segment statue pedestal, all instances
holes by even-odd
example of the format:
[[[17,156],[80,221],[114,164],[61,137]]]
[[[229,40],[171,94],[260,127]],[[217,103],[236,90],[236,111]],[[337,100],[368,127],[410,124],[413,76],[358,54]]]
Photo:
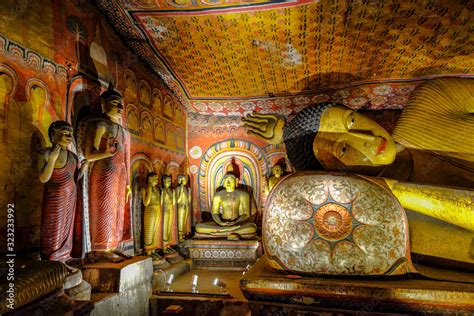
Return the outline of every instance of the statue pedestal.
[[[140,256],[136,256],[118,263],[104,262],[87,264],[82,267],[83,278],[92,286],[93,292],[91,299],[95,307],[92,315],[148,315],[149,309],[149,297],[151,293],[153,271],[152,258]]]
[[[190,257],[193,261],[193,266],[197,268],[215,270],[244,270],[248,264],[252,265],[262,253],[260,238],[248,240],[242,240],[232,241],[224,239],[198,239],[194,238],[186,241],[187,247],[189,250]]]
[[[280,312],[284,314],[317,312],[346,313],[364,312],[369,313],[380,313],[384,312],[418,314],[428,313],[441,314],[450,313],[471,314],[474,310],[474,283],[460,283],[432,280],[424,278],[416,279],[416,274],[409,278],[334,278],[312,277],[278,273],[269,268],[266,255],[244,274],[240,281],[240,286],[245,296],[249,301],[253,315],[266,314],[269,310],[273,313]]]

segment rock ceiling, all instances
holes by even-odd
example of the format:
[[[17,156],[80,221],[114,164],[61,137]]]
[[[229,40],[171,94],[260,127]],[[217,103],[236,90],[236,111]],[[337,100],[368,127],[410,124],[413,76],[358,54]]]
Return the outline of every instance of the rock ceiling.
[[[467,0],[398,0],[285,1],[153,0],[97,0],[98,4],[131,48],[151,66],[179,96],[182,101],[190,105],[189,110],[204,113],[236,114],[255,109],[289,110],[299,105],[298,98],[312,100],[322,93],[337,88],[389,82],[410,83],[417,79],[445,75],[470,75],[474,73],[474,2]],[[258,102],[268,104],[260,108]]]

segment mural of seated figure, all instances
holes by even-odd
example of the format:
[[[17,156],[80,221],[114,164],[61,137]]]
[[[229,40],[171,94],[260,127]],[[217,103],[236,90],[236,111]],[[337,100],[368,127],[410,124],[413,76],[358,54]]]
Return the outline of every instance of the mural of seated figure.
[[[240,237],[252,237],[256,235],[257,227],[251,220],[251,214],[252,198],[249,192],[242,190],[236,189],[236,185],[237,181],[235,175],[228,173],[224,176],[223,183],[224,189],[215,193],[212,200],[212,217],[215,222],[207,222],[196,225],[196,232],[202,235],[208,235],[211,237],[220,236],[224,236],[230,239],[236,239]]]

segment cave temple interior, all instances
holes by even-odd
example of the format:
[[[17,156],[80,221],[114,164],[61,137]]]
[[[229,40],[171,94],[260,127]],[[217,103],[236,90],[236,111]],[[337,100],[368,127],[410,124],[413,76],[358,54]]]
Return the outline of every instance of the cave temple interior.
[[[0,254],[0,314],[13,315],[218,315],[472,314],[474,305],[474,0],[231,0],[1,0],[0,5]]]

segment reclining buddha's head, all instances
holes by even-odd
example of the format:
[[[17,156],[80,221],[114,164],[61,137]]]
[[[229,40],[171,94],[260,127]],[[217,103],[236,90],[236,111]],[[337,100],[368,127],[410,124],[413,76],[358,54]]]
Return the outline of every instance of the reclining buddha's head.
[[[329,169],[337,163],[341,163],[347,166],[378,166],[391,164],[395,159],[397,151],[395,143],[389,133],[377,123],[371,119],[351,109],[341,106],[329,106],[322,113],[320,117],[319,128],[313,143],[313,150],[317,159],[324,166]]]
[[[298,169],[308,169],[308,159],[305,163],[304,156],[309,157],[311,150],[316,160],[327,170],[338,170],[353,166],[378,166],[391,164],[395,160],[397,148],[391,136],[386,130],[373,120],[351,109],[335,103],[320,103],[303,110],[291,121],[285,127],[285,143],[291,160],[301,160],[302,164],[294,166]],[[313,164],[310,169],[316,168]]]

